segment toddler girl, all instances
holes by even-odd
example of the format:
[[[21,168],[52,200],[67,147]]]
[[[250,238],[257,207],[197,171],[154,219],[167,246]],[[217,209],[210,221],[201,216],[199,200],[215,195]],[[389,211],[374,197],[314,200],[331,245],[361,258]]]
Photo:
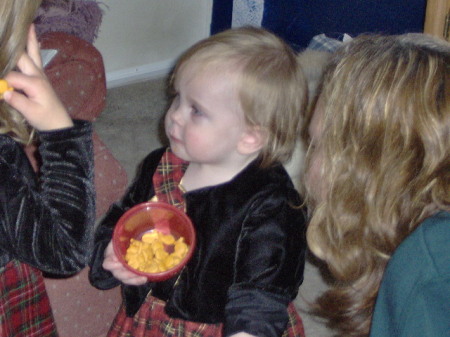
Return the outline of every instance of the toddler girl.
[[[122,283],[124,302],[108,336],[124,336],[128,333],[134,336],[189,336],[195,332],[200,336],[281,336],[285,333],[291,336],[303,336],[302,323],[292,304],[303,278],[305,251],[305,222],[301,200],[281,162],[289,160],[295,144],[300,114],[306,103],[306,84],[294,53],[286,44],[269,32],[256,28],[241,28],[223,32],[199,42],[184,53],[176,64],[171,81],[174,97],[165,119],[165,130],[171,146],[151,152],[144,161],[136,179],[121,202],[113,205],[97,231],[90,276],[93,285],[106,290]],[[114,226],[122,214],[132,206],[149,200],[157,200],[170,203],[186,211],[196,227],[197,243],[193,257],[180,275],[162,283],[148,283],[146,278],[127,271],[118,261],[112,249],[111,239]]]

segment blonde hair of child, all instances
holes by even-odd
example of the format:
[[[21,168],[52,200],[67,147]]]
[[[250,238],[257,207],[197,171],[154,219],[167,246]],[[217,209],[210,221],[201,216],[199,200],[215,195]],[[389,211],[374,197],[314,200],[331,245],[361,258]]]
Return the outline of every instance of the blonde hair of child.
[[[327,193],[313,211],[307,234],[308,243],[313,253],[325,261],[336,283],[317,300],[315,309],[345,336],[363,336],[369,333],[372,311],[386,264],[397,247],[425,218],[438,211],[450,209],[450,44],[423,34],[407,34],[396,36],[359,36],[337,52],[325,74],[322,95],[324,104],[323,119],[323,134],[316,145],[323,151],[321,177]]]
[[[26,47],[27,39],[29,28],[35,17],[37,10],[41,4],[41,0],[0,0],[0,78],[2,78],[8,73],[13,70]],[[12,108],[2,100],[0,102],[0,134],[8,134],[21,143],[29,143],[31,139],[31,130],[27,123],[21,114]]]
[[[228,30],[214,35],[195,44],[182,55],[175,66],[171,80],[173,86],[178,77],[183,75],[183,70],[187,67],[195,66],[202,71],[207,71],[213,68],[228,72],[235,72],[237,79],[238,92],[240,103],[247,124],[261,129],[266,136],[266,142],[260,154],[262,167],[267,167],[276,161],[285,162],[291,158],[298,135],[301,111],[307,106],[307,87],[304,75],[293,50],[277,36],[263,29],[254,27],[243,27]]]

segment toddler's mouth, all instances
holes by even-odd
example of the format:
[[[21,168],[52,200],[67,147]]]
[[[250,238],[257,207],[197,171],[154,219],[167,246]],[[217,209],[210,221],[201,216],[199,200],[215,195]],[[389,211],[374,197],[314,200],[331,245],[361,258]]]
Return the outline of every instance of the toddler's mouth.
[[[176,144],[180,144],[183,142],[178,138],[176,137],[171,134],[168,134],[169,141],[172,143]]]

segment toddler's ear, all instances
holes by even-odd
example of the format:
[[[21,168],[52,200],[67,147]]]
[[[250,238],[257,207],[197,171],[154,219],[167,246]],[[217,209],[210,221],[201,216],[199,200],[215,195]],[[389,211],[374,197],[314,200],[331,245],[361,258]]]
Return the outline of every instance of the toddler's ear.
[[[259,152],[263,148],[266,143],[267,139],[267,135],[266,131],[262,128],[258,126],[252,126],[247,129],[243,134],[237,148],[239,153],[243,155],[250,155]]]

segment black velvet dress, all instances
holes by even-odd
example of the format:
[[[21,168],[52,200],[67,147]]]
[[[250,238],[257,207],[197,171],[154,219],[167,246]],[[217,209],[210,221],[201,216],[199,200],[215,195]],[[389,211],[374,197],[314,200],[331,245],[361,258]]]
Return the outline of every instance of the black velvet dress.
[[[184,194],[186,209],[196,228],[197,244],[193,257],[180,276],[160,283],[149,283],[143,286],[123,286],[123,293],[127,314],[131,316],[135,314],[144,300],[149,290],[153,289],[152,294],[166,302],[166,312],[171,317],[206,323],[224,323],[226,335],[241,331],[264,336],[275,336],[283,334],[288,318],[286,307],[295,297],[303,278],[306,245],[305,240],[305,216],[301,206],[302,202],[283,166],[275,165],[267,169],[261,169],[256,161],[248,166],[230,181],[222,184],[191,191]],[[136,204],[147,201],[154,196],[152,177],[165,149],[158,149],[146,157],[135,180],[122,200],[112,206],[96,232],[94,254],[91,263],[90,279],[93,285],[101,289],[109,289],[121,283],[102,267],[104,251],[111,239],[115,224],[123,213]]]

